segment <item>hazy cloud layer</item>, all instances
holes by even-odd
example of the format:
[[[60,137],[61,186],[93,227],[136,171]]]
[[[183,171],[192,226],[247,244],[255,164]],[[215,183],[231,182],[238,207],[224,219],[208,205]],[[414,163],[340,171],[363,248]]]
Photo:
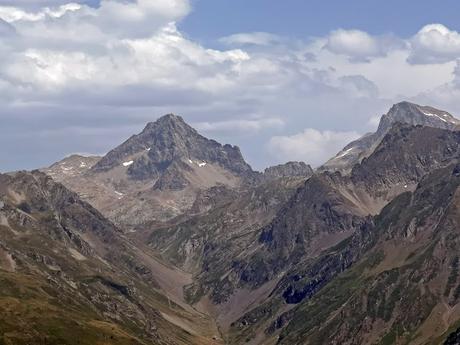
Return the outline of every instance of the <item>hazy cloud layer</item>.
[[[236,34],[221,38],[219,41],[225,44],[230,45],[258,45],[265,46],[273,44],[280,42],[281,38],[276,35],[264,32],[255,32],[251,33],[242,33]]]
[[[293,159],[301,159],[316,165],[326,160],[357,136],[375,128],[376,120],[392,103],[405,99],[430,103],[460,114],[458,57],[460,51],[459,34],[439,24],[426,26],[409,38],[399,38],[388,34],[373,36],[363,31],[338,29],[323,37],[285,38],[265,32],[239,33],[223,38],[212,48],[204,46],[177,29],[177,24],[191,12],[191,6],[188,0],[140,0],[134,1],[108,0],[67,3],[60,1],[17,1],[13,3],[0,0],[0,104],[1,108],[0,153],[4,158],[0,170],[35,167],[50,163],[71,152],[105,152],[159,116],[172,112],[179,113],[206,135],[241,146],[243,153],[256,168]]]
[[[271,139],[269,145],[271,151],[281,162],[287,159],[311,162],[312,166],[317,166],[324,162],[324,157],[333,157],[337,152],[337,147],[343,147],[350,142],[357,139],[360,135],[355,132],[320,131],[309,128],[304,130],[300,133],[289,136],[276,136]]]

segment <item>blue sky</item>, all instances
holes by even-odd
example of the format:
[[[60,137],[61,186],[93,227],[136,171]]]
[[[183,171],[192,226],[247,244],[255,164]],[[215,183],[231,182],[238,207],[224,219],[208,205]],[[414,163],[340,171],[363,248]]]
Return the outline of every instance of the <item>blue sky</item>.
[[[178,113],[207,137],[240,146],[245,157],[257,169],[291,160],[302,160],[316,167],[335,154],[350,141],[376,128],[380,117],[392,104],[404,100],[427,104],[460,114],[460,1],[408,1],[192,0],[72,0],[0,0],[0,157],[0,171],[35,168],[48,165],[73,152],[103,154],[163,114]]]
[[[336,1],[286,0],[281,1],[261,0],[192,0],[193,11],[179,26],[192,37],[202,40],[209,41],[238,32],[265,31],[287,36],[300,38],[323,35],[336,28],[360,29],[372,34],[393,33],[404,36],[410,36],[426,23],[442,23],[452,29],[460,30],[460,23],[457,16],[460,11],[460,2],[455,0],[434,1],[418,0],[388,0],[384,1],[366,0]]]

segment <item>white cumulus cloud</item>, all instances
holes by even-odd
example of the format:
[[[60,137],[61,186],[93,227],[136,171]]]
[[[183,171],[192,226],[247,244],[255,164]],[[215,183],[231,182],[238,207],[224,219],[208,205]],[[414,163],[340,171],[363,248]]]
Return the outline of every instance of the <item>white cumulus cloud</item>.
[[[63,152],[85,151],[105,152],[133,133],[141,130],[144,124],[166,113],[178,113],[204,133],[220,141],[240,145],[251,163],[257,168],[287,160],[301,159],[313,164],[320,164],[335,154],[350,140],[374,127],[376,114],[382,114],[395,101],[429,95],[432,104],[454,111],[458,101],[458,76],[456,77],[458,34],[446,28],[428,26],[409,38],[400,38],[383,33],[377,36],[358,30],[336,30],[322,37],[286,38],[263,32],[236,33],[220,40],[224,45],[219,48],[200,43],[178,29],[180,21],[191,12],[190,0],[76,0],[69,2],[58,0],[0,0],[0,104],[1,108],[0,155],[7,158],[3,164],[11,169],[37,167],[61,158]],[[19,159],[8,155],[7,147],[16,142],[21,165],[13,165]],[[34,147],[43,147],[44,156],[33,151]],[[298,132],[303,128],[311,128],[294,136],[285,134]],[[83,133],[75,128],[92,129]],[[268,142],[270,150],[263,149]]]
[[[0,6],[20,7],[21,8],[36,9],[46,7],[58,6],[61,5],[66,4],[70,1],[66,0],[0,0]],[[92,0],[86,0],[84,1],[77,1],[80,2],[88,2]]]
[[[365,61],[372,58],[384,56],[392,50],[402,48],[404,44],[403,44],[402,40],[389,36],[373,36],[361,30],[348,30],[340,29],[331,32],[329,36],[326,38],[327,42],[324,47],[326,49],[334,53],[344,55],[348,57],[352,60],[361,61]]]
[[[452,30],[441,24],[430,24],[423,27],[411,40],[411,51],[408,59],[410,63],[419,64],[444,63],[457,59],[460,55],[460,34],[456,31]]]

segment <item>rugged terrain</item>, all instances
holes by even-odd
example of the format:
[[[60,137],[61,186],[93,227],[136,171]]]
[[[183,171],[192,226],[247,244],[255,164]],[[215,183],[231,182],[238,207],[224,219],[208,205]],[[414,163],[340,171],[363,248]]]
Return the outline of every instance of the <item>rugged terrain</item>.
[[[42,173],[36,171],[31,173],[21,172],[0,176],[0,278],[2,282],[0,289],[0,342],[4,344],[195,344],[217,343],[213,322],[206,316],[194,310],[184,303],[179,287],[189,279],[186,274],[162,264],[146,249],[135,247],[124,236],[120,230],[88,204],[80,200],[78,196]]]
[[[189,210],[193,206],[197,193],[216,186],[235,188],[257,176],[243,158],[238,147],[219,144],[200,135],[177,115],[166,115],[155,122],[149,123],[141,133],[132,137],[102,157],[79,157],[71,156],[43,171],[79,193],[82,198],[90,203],[110,219],[126,229],[130,229],[138,224],[150,221],[164,222]]]
[[[382,115],[377,131],[374,133],[367,133],[361,138],[350,143],[334,157],[323,165],[319,170],[325,170],[340,171],[345,174],[350,171],[356,163],[360,162],[364,158],[370,155],[386,134],[396,122],[405,123],[411,125],[419,125],[444,129],[454,130],[460,125],[460,121],[446,111],[439,110],[429,106],[422,106],[407,102],[401,102],[393,106],[387,114]]]
[[[427,127],[395,126],[371,156],[353,169],[351,180],[360,188],[369,191],[369,187],[360,187],[361,182],[376,184],[369,175],[362,181],[356,179],[371,167],[374,161],[387,162],[389,166],[381,165],[378,174],[378,182],[393,181],[388,186],[399,184],[399,193],[392,191],[395,196],[376,215],[357,218],[348,224],[348,229],[352,229],[351,236],[313,257],[303,256],[296,265],[291,258],[288,262],[289,271],[279,282],[266,301],[252,310],[233,324],[233,343],[239,343],[243,339],[256,341],[261,334],[278,339],[279,344],[326,343],[349,344],[400,343],[425,344],[443,337],[458,319],[458,315],[448,319],[434,331],[429,324],[446,300],[442,297],[448,286],[457,284],[457,277],[449,278],[456,281],[448,283],[448,276],[442,270],[449,271],[453,259],[448,257],[435,257],[429,249],[435,234],[452,238],[457,236],[441,230],[444,225],[440,218],[452,204],[457,202],[454,197],[458,181],[459,133]],[[398,171],[394,168],[399,162],[398,157],[408,157],[409,152],[419,162],[423,162],[418,169],[412,169],[416,162],[408,162],[406,171],[402,165]],[[339,207],[330,215],[336,217],[323,232],[331,231],[351,216],[339,214]],[[426,151],[412,141],[420,138],[443,140]],[[283,245],[291,230],[296,228],[283,222],[279,228],[283,233],[277,241]],[[299,227],[309,234],[314,227],[308,225],[313,218],[309,216],[302,222],[305,226]],[[372,308],[389,308],[384,316],[371,313]],[[377,184],[379,188],[370,190],[370,195],[380,195],[383,186]],[[385,153],[392,155],[392,160],[384,160],[379,156]],[[442,247],[435,254],[448,255]],[[414,268],[410,259],[420,258]],[[415,276],[413,285],[403,285]],[[457,300],[447,310],[454,312]],[[297,212],[293,210],[286,220],[291,219]],[[373,294],[380,294],[376,302]],[[369,285],[369,290],[364,290],[365,283]],[[296,252],[284,250],[283,254]],[[291,240],[290,245],[298,242]],[[457,231],[454,224],[452,231]],[[456,248],[451,255],[455,256]]]
[[[68,292],[83,294],[76,300],[95,314],[75,316],[59,298],[55,303],[58,309],[68,312],[61,320],[75,319],[86,325],[94,320],[107,323],[124,334],[128,340],[156,344],[207,343],[254,344],[458,344],[460,324],[460,281],[458,271],[460,156],[459,120],[447,112],[430,107],[403,102],[393,106],[382,118],[377,131],[351,143],[316,171],[303,162],[289,162],[257,173],[246,163],[237,147],[218,143],[202,136],[177,115],[167,115],[154,122],[103,157],[71,156],[43,171],[75,193],[37,172],[2,175],[2,224],[5,231],[3,263],[5,272],[23,274],[24,266],[33,271],[29,279],[43,279],[46,287],[38,299],[49,300],[49,267],[58,266],[61,273],[54,275],[59,289],[70,281],[77,286]],[[22,228],[35,229],[31,224],[17,225],[19,215],[31,217],[43,227],[61,235],[40,234],[39,242],[13,241]],[[16,260],[34,247],[45,251],[50,263],[40,266],[31,259]],[[57,224],[43,223],[50,213]],[[18,214],[14,217],[3,210],[10,209]],[[64,337],[62,343],[72,343]]]

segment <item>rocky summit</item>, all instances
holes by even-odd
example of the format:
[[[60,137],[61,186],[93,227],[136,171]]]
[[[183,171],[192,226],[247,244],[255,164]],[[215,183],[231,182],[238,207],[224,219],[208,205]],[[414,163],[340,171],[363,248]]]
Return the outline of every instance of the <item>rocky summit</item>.
[[[219,143],[200,134],[177,115],[165,115],[102,157],[72,155],[40,171],[0,174],[0,344],[230,344],[270,345],[325,344],[368,345],[411,344],[459,344],[460,334],[460,141],[459,120],[446,111],[402,101],[382,116],[377,130],[353,142],[315,171],[305,162],[288,162],[256,172],[244,159],[238,147]]]
[[[235,189],[260,177],[244,160],[239,148],[231,145],[222,145],[215,141],[204,137],[191,127],[179,116],[168,114],[151,123],[148,123],[142,132],[133,136],[104,156],[90,160],[81,158],[67,158],[44,171],[80,194],[82,198],[100,210],[105,216],[129,229],[141,223],[152,221],[164,221],[190,211],[198,194],[213,187],[226,187]]]
[[[392,106],[388,113],[382,116],[376,133],[368,133],[361,138],[349,144],[334,157],[324,164],[320,169],[334,171],[349,172],[353,166],[371,153],[395,123],[399,122],[415,126],[418,125],[453,130],[457,129],[460,124],[460,121],[446,111],[439,110],[429,106],[422,106],[407,102],[402,102]]]
[[[212,172],[218,174],[220,169],[233,175],[239,177],[252,172],[251,168],[244,160],[238,147],[229,145],[222,145],[213,140],[208,139],[202,136],[194,129],[184,122],[180,116],[170,114],[162,117],[156,121],[148,124],[141,133],[132,137],[103,157],[90,169],[94,172],[106,172],[121,167],[126,168],[127,175],[133,180],[157,179],[154,188],[175,190],[184,188],[193,183],[186,173],[194,173],[199,176],[200,168],[217,170]]]
[[[309,176],[313,174],[313,170],[310,165],[303,162],[287,162],[287,163],[274,166],[264,169],[264,176],[270,179],[288,177],[304,177]]]

